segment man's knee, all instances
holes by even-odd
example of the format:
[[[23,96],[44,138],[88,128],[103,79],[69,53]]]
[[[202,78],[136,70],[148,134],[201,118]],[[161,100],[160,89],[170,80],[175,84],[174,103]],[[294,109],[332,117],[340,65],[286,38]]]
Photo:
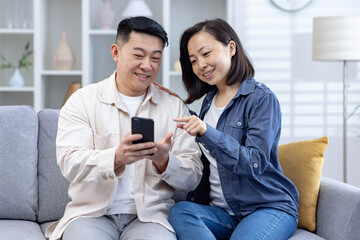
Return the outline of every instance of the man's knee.
[[[118,238],[118,233],[114,227],[106,217],[94,218],[87,218],[83,217],[75,220],[70,223],[66,228],[62,236],[62,240],[82,239],[93,240],[110,240]]]
[[[79,218],[75,220],[68,224],[64,231],[62,239],[64,240],[73,238],[71,237],[73,236],[80,236],[85,233],[87,233],[86,229],[88,224],[86,224],[87,221],[83,218]]]
[[[148,239],[150,240],[154,239],[161,240],[176,240],[176,238],[175,233],[172,232],[160,224],[156,223],[148,223],[142,222],[138,219],[136,219],[125,228],[124,232],[120,235],[120,240],[144,239]]]

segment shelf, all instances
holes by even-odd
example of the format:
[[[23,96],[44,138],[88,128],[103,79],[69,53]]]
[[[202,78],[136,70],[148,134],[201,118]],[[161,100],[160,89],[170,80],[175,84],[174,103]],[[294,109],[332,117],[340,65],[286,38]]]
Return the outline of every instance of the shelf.
[[[0,92],[34,92],[34,87],[0,87]]]
[[[80,76],[82,75],[82,71],[80,70],[71,70],[67,71],[51,70],[45,70],[41,72],[41,75],[46,76]]]
[[[182,76],[182,72],[174,71],[170,71],[170,76]]]
[[[44,108],[60,108],[69,85],[74,82],[80,82],[83,87],[103,80],[111,75],[117,67],[111,55],[110,47],[114,42],[117,32],[117,25],[123,18],[122,13],[130,0],[122,1],[111,0],[115,15],[110,29],[102,29],[98,13],[102,6],[102,0],[82,0],[78,1],[68,0],[59,1],[53,0],[26,0],[26,14],[20,18],[32,23],[28,25],[15,24],[15,26],[26,26],[30,28],[7,28],[8,24],[7,19],[15,18],[6,10],[15,2],[11,0],[0,0],[0,54],[6,56],[10,61],[15,62],[21,57],[26,43],[30,41],[30,47],[34,50],[30,60],[34,63],[31,70],[23,73],[26,82],[25,87],[19,88],[10,87],[8,82],[13,72],[9,70],[0,71],[0,105],[9,104],[30,104],[38,111]],[[164,51],[161,70],[157,79],[162,84],[170,89],[178,91],[185,96],[186,92],[182,86],[181,73],[174,70],[173,65],[179,58],[179,37],[182,32],[197,21],[215,16],[226,18],[227,0],[150,0],[146,0],[153,14],[152,18],[161,24],[167,32],[170,45]],[[61,42],[62,31],[67,33],[67,41],[75,55],[76,59],[74,70],[66,71],[55,70],[55,66],[52,59]],[[202,9],[206,6],[205,10],[200,12],[196,9]]]
[[[117,32],[116,30],[111,29],[107,30],[99,29],[91,29],[93,30],[89,30],[89,33],[90,35],[101,36],[105,35],[116,36]]]
[[[34,30],[32,29],[2,29],[4,28],[0,29],[0,34],[33,34],[34,32]]]

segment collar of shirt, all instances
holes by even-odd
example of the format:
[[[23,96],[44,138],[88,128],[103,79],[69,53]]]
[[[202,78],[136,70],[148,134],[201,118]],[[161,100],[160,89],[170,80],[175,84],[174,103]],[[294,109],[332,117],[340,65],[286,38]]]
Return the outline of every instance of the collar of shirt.
[[[230,107],[232,105],[231,102],[235,99],[239,97],[241,96],[239,95],[244,95],[244,96],[254,92],[256,86],[256,82],[254,78],[250,78],[241,83],[240,87],[237,93],[232,100],[228,105],[226,108]],[[217,93],[218,92],[217,88],[215,88],[209,92],[206,96],[203,103],[203,107],[201,112],[199,116],[202,120],[205,113],[209,108],[211,106],[211,102],[214,97]]]
[[[115,79],[116,71],[114,71],[114,73],[107,79],[106,79],[102,89],[100,98],[102,103],[109,104],[113,104],[119,109],[123,111],[127,111],[127,108],[125,104],[121,98],[117,89]],[[149,101],[150,101],[155,104],[159,104],[159,97],[157,91],[154,91],[155,86],[152,84],[150,84],[145,98],[143,102],[143,104]]]

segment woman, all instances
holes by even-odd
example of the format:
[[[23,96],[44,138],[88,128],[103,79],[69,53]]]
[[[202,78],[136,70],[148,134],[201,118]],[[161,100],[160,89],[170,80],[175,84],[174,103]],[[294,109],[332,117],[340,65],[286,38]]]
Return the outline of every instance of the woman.
[[[279,103],[273,92],[263,84],[254,80],[254,69],[242,46],[238,37],[232,28],[223,20],[218,19],[198,23],[184,32],[180,42],[180,61],[183,73],[183,81],[189,95],[185,102],[190,103],[206,94],[199,117],[193,116],[174,119],[179,127],[196,137],[206,158],[203,163],[208,172],[204,171],[203,178],[197,189],[187,197],[192,201],[186,201],[175,204],[169,213],[169,220],[176,232],[178,239],[196,240],[207,239],[287,239],[292,236],[297,227],[299,195],[295,186],[283,173],[277,157],[279,140],[281,129],[281,112]]]

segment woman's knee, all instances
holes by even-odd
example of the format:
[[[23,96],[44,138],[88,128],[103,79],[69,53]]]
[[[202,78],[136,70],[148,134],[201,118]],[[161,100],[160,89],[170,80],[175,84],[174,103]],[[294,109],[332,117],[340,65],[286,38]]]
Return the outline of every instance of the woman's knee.
[[[182,222],[182,217],[191,213],[195,212],[196,211],[192,211],[196,204],[192,202],[185,201],[181,201],[172,206],[172,207],[169,211],[168,217],[171,224],[176,224],[176,222]]]

